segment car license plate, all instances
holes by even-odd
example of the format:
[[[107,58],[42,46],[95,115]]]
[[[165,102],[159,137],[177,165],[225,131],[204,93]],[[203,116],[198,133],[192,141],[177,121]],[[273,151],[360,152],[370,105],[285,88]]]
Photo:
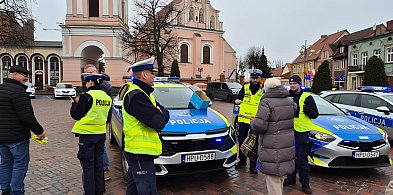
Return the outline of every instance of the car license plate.
[[[373,151],[369,152],[353,152],[352,156],[355,158],[378,158],[380,154],[379,155],[379,151]]]
[[[183,158],[182,159],[184,163],[196,162],[205,161],[215,160],[215,153],[205,153],[203,154],[197,154],[187,155],[183,155]]]

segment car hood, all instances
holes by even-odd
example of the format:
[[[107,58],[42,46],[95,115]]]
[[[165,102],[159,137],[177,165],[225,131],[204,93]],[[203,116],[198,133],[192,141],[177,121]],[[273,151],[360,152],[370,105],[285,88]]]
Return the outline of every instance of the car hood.
[[[62,89],[54,89],[57,91],[71,91],[69,92],[75,91],[75,89],[69,88],[66,88]]]
[[[313,120],[314,130],[319,128],[319,127],[340,137],[345,140],[362,141],[366,141],[379,140],[384,138],[380,131],[375,126],[360,119],[350,116],[328,116],[320,116],[316,119]]]
[[[210,130],[216,130],[229,127],[229,124],[225,117],[220,114],[214,110],[210,108],[206,109],[187,109],[169,110],[170,118],[168,122],[162,131],[162,132],[173,133],[186,133],[188,134],[203,133]]]

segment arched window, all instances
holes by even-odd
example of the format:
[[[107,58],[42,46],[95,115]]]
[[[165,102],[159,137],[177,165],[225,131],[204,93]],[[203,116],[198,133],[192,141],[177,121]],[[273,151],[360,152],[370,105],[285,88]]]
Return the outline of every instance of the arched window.
[[[192,6],[189,11],[189,20],[192,21],[194,20],[194,9]]]
[[[89,17],[99,17],[99,0],[89,0]]]
[[[43,59],[39,56],[35,58],[34,59],[35,70],[43,70]]]
[[[180,13],[179,15],[178,13],[177,20],[177,24],[179,25],[183,25],[182,16],[184,16]]]
[[[55,86],[59,81],[59,68],[60,70],[59,59],[57,57],[54,57],[50,58],[50,84],[51,86]]]
[[[23,66],[24,68],[28,69],[27,60],[28,59],[24,56],[20,56],[18,59],[17,65]]]
[[[204,22],[204,18],[203,9],[201,8],[199,12],[199,22],[203,23]]]
[[[11,58],[8,56],[4,56],[2,59],[2,67],[3,79],[8,78],[9,72],[9,70],[11,66]]]
[[[211,48],[208,46],[204,46],[203,49],[203,62],[201,63],[206,64],[211,64],[211,56],[210,51],[211,53]]]
[[[182,44],[180,48],[180,63],[188,63],[188,45],[186,44]]]
[[[212,15],[210,18],[210,29],[215,29],[215,17]]]

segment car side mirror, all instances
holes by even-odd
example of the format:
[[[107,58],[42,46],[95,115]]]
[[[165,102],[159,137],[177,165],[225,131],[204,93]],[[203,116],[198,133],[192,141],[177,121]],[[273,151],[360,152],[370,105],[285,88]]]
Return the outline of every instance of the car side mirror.
[[[76,87],[72,87],[75,89],[76,89]]]
[[[52,87],[54,89],[57,87]]]
[[[376,109],[378,112],[382,112],[386,115],[389,115],[390,113],[389,107],[388,109],[386,106],[379,106],[381,107],[377,107]]]
[[[34,87],[34,89],[37,89],[37,87]]]

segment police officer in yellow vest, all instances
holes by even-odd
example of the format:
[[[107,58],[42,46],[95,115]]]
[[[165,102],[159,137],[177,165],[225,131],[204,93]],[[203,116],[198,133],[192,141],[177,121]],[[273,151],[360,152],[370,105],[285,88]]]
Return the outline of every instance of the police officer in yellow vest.
[[[128,177],[127,195],[155,195],[157,192],[154,159],[158,157],[162,152],[162,145],[160,140],[159,133],[165,126],[169,119],[169,112],[156,101],[152,93],[155,89],[153,88],[156,69],[154,69],[154,56],[152,58],[135,63],[131,67],[133,74],[133,78],[132,83],[126,83],[130,86],[123,99],[122,112],[124,124],[123,128],[125,137],[124,139],[125,145],[124,151],[127,162],[129,166]]]
[[[289,80],[290,87],[289,96],[293,98],[294,101],[297,105],[297,109],[294,120],[296,158],[295,162],[296,168],[294,174],[288,175],[284,182],[284,185],[294,185],[296,182],[296,172],[299,171],[299,180],[302,185],[302,191],[311,195],[312,191],[309,185],[310,175],[310,170],[307,158],[311,151],[312,146],[309,137],[309,133],[312,127],[312,119],[317,118],[319,114],[317,107],[313,98],[310,93],[301,91],[301,85],[302,81],[300,77],[294,74]]]
[[[80,95],[79,99],[73,99],[72,106],[70,112],[73,119],[77,120],[72,129],[72,133],[79,137],[79,145],[78,158],[80,161],[83,171],[83,186],[85,195],[101,195],[105,193],[103,162],[103,155],[104,145],[106,138],[106,121],[112,105],[112,99],[98,86],[103,82],[102,75],[98,74],[86,74],[84,75],[88,91]]]
[[[263,95],[262,88],[261,79],[262,71],[258,69],[251,69],[250,72],[250,82],[244,85],[242,89],[239,92],[237,99],[235,100],[235,104],[240,104],[240,108],[238,116],[239,128],[239,133],[238,137],[239,145],[242,145],[247,136],[250,129],[250,120],[254,118],[256,114],[258,107],[260,101]],[[240,161],[236,165],[236,169],[247,165],[246,160],[246,156],[240,151],[239,156]],[[250,160],[250,174],[257,174],[258,172],[256,168],[256,162]]]

